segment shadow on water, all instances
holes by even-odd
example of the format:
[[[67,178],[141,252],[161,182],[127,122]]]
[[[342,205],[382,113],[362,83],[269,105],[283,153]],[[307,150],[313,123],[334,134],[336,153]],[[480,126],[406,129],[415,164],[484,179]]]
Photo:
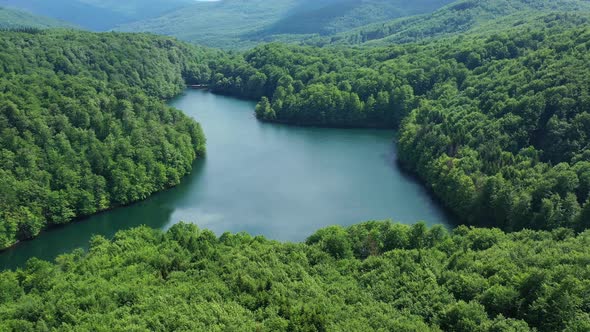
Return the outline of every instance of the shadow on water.
[[[63,253],[70,252],[75,249],[80,248],[87,249],[89,240],[93,235],[100,235],[111,239],[118,231],[143,225],[160,230],[169,223],[175,208],[166,202],[174,201],[184,196],[195,182],[199,180],[207,160],[199,160],[194,163],[192,173],[187,175],[178,186],[155,194],[145,200],[130,205],[99,213],[79,220],[73,223],[54,227],[42,233],[36,238],[28,241],[24,241],[0,253],[0,269],[10,268],[12,269],[21,266],[30,258],[35,257],[46,260],[51,260]]]
[[[441,212],[448,223],[448,228],[452,228],[461,225],[460,218],[452,211],[448,207],[444,205],[440,198],[435,194],[431,188],[427,187],[417,174],[408,169],[398,157],[397,152],[397,145],[393,140],[388,154],[384,154],[383,157],[384,162],[393,170],[401,176],[406,181],[415,185],[422,194],[430,198],[432,204]]]

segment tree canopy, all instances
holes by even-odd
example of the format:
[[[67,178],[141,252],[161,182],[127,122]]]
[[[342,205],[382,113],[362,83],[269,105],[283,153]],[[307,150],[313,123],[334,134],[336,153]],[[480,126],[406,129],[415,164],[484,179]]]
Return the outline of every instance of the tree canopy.
[[[5,248],[20,240],[34,237],[47,226],[67,223],[78,217],[143,199],[155,192],[177,184],[183,176],[191,171],[192,162],[205,151],[205,139],[199,124],[182,113],[165,105],[160,99],[175,96],[185,87],[184,78],[190,81],[209,72],[198,51],[171,39],[142,35],[96,34],[67,31],[39,31],[30,32],[1,32],[0,38],[0,248]]]
[[[186,331],[202,330],[279,331],[389,330],[406,331],[587,331],[590,326],[590,274],[587,268],[590,258],[589,231],[574,236],[572,230],[528,231],[507,234],[497,229],[473,229],[462,226],[449,233],[439,226],[428,229],[422,222],[412,226],[382,222],[369,222],[345,228],[335,226],[320,230],[304,243],[280,243],[244,233],[216,235],[189,224],[177,224],[165,233],[145,227],[119,232],[112,241],[95,236],[88,252],[78,251],[60,256],[54,264],[32,258],[23,269],[0,272],[0,329],[7,331],[85,330]]]

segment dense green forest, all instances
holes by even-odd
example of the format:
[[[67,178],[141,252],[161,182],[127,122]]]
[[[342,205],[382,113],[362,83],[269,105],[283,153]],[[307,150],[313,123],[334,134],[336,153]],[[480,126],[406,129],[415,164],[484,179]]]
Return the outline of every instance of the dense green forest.
[[[0,249],[9,246],[20,240],[35,236],[45,227],[69,222],[74,218],[146,198],[151,193],[178,184],[182,176],[190,172],[193,160],[204,153],[205,140],[199,125],[179,111],[166,106],[161,100],[177,95],[185,86],[184,78],[191,81],[209,73],[203,58],[208,51],[196,49],[167,38],[141,35],[117,34],[95,34],[70,31],[37,31],[30,32],[0,32]]]
[[[77,218],[147,198],[151,194],[178,184],[205,152],[205,137],[198,123],[164,103],[190,84],[206,84],[212,92],[257,100],[255,115],[263,121],[298,125],[395,128],[399,163],[423,182],[460,223],[491,228],[460,226],[450,232],[442,226],[405,225],[373,221],[345,228],[334,226],[319,230],[303,243],[282,243],[243,233],[217,235],[188,224],[178,223],[165,232],[142,227],[119,232],[113,239],[95,236],[88,249],[62,255],[52,263],[34,259],[15,271],[0,271],[0,331],[132,330],[137,331],[343,331],[347,330],[412,331],[590,331],[590,89],[590,26],[587,1],[461,0],[434,11],[450,1],[423,0],[406,11],[403,1],[266,1],[263,14],[258,1],[201,3],[120,29],[155,31],[235,49],[265,40],[305,41],[306,46],[271,42],[243,52],[224,52],[185,44],[172,38],[143,34],[42,30],[43,24],[6,24],[0,35],[0,250],[39,234],[43,229],[71,222]],[[104,24],[114,25],[137,16],[142,2],[79,0],[55,4],[75,5],[96,16],[112,13]],[[152,1],[163,12],[187,3]],[[431,12],[435,13],[389,21],[392,17]],[[42,9],[50,8],[40,1],[28,1]],[[384,22],[346,31],[372,21]],[[209,20],[233,23],[220,27]]]
[[[304,243],[281,243],[243,233],[216,235],[188,224],[177,224],[165,233],[145,227],[120,232],[111,240],[95,236],[87,253],[81,250],[60,256],[54,264],[33,259],[21,270],[0,272],[0,328],[4,331],[68,331],[72,330],[127,331],[404,331],[588,331],[590,327],[590,232],[573,235],[572,230],[528,231],[506,234],[496,229],[471,229],[461,226],[449,234],[441,227],[426,228],[422,223],[411,226],[381,222],[371,222],[345,228],[335,226],[320,230]]]
[[[514,25],[535,24],[541,16],[551,13],[565,13],[581,15],[587,19],[590,15],[590,3],[582,0],[496,0],[492,1],[462,0],[455,1],[447,0],[393,1],[373,0],[331,0],[322,2],[303,0],[283,0],[270,3],[266,1],[225,0],[217,2],[202,2],[168,13],[163,16],[122,25],[117,28],[123,31],[146,31],[175,36],[184,40],[206,45],[231,49],[251,48],[262,42],[304,43],[318,46],[334,44],[343,45],[365,44],[373,46],[424,41],[475,32],[486,34]],[[229,22],[222,25],[216,22]]]
[[[566,14],[550,14],[543,17],[544,29],[526,25],[485,36],[474,34],[422,44],[393,45],[381,48],[323,48],[270,44],[257,47],[241,56],[227,57],[216,64],[211,84],[213,91],[261,99],[256,109],[257,116],[263,120],[309,125],[356,127],[361,126],[399,128],[400,161],[410,170],[418,174],[440,199],[463,221],[473,225],[496,226],[506,230],[566,228],[585,229],[590,224],[590,106],[589,102],[590,35],[587,24],[581,21],[579,27],[569,28],[561,22],[575,20],[578,16]]]
[[[4,32],[0,34],[0,61],[2,74],[28,74],[38,70],[50,71],[63,76],[81,76],[106,82],[111,85],[117,85],[139,88],[149,95],[163,99],[174,97],[184,90],[187,82],[207,81],[210,76],[209,61],[221,55],[220,51],[194,47],[171,38],[142,34],[112,33],[91,33],[76,31],[47,30],[29,33]]]
[[[475,32],[480,32],[488,35],[494,31],[524,24],[531,25],[543,20],[542,16],[556,13],[581,15],[586,18],[590,17],[590,2],[578,0],[499,0],[489,1],[467,0],[458,0],[430,14],[403,17],[392,21],[375,23],[321,38],[311,38],[305,41],[316,45],[335,44],[348,44],[387,45],[393,43],[403,43],[423,41]],[[565,21],[563,23],[573,25],[577,22],[569,22]]]

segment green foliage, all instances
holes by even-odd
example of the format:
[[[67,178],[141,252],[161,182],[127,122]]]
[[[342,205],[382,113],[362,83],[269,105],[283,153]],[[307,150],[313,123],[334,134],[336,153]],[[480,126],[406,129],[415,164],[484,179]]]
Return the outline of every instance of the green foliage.
[[[362,65],[366,62],[359,51],[344,49],[324,49],[312,47],[299,47],[282,44],[267,44],[246,52],[243,56],[226,56],[215,62],[214,74],[209,85],[214,92],[256,99],[266,96],[270,101],[270,110],[266,102],[259,107],[258,117],[265,120],[307,125],[393,127],[399,123],[415,102],[413,89],[408,83],[393,75],[386,75],[378,69],[368,68]]]
[[[183,91],[186,86],[185,81],[192,84],[201,79],[206,81],[210,72],[207,63],[219,53],[193,47],[170,38],[139,34],[109,33],[98,34],[74,31],[46,30],[35,34],[19,33],[0,33],[2,76],[9,74],[28,74],[39,70],[51,71],[58,75],[81,76],[107,82],[111,85],[139,88],[149,95],[163,99],[171,98]]]
[[[0,272],[0,329],[4,331],[22,331],[25,327],[54,330],[182,330],[301,331],[368,330],[423,331],[554,331],[568,329],[582,331],[589,323],[590,276],[587,266],[590,256],[588,232],[555,238],[553,233],[526,231],[509,234],[496,230],[461,228],[450,234],[440,227],[428,229],[422,224],[410,226],[385,222],[371,222],[344,228],[336,226],[317,231],[305,244],[281,243],[243,234],[225,234],[219,238],[190,224],[177,224],[165,233],[144,227],[119,232],[112,241],[99,237],[93,238],[88,254],[79,251],[61,256],[52,264],[33,259],[21,270]],[[393,245],[389,239],[400,238],[400,233],[412,239]],[[478,242],[482,239],[495,239],[483,248]]]
[[[429,183],[434,192],[456,213],[471,224],[494,225],[509,229],[535,228],[550,229],[561,227],[584,228],[585,218],[580,208],[588,199],[587,179],[589,138],[584,123],[588,109],[585,87],[590,85],[585,72],[590,61],[583,49],[587,47],[588,36],[586,28],[559,31],[520,31],[505,35],[493,35],[482,41],[450,48],[438,54],[446,54],[452,66],[459,66],[460,70],[433,85],[418,108],[406,119],[400,130],[400,158]],[[467,54],[478,53],[482,63],[471,66]]]
[[[257,99],[256,115],[260,120],[306,125],[398,128],[399,158],[404,167],[418,175],[441,201],[465,223],[507,230],[459,227],[450,234],[441,227],[370,222],[346,228],[335,226],[320,230],[302,244],[280,243],[242,233],[217,236],[187,224],[177,224],[165,233],[142,227],[118,233],[112,241],[95,236],[88,252],[78,251],[59,257],[54,264],[32,259],[23,270],[0,272],[0,330],[261,330],[312,331],[335,330],[467,331],[586,331],[590,325],[589,231],[590,213],[590,34],[585,17],[567,14],[531,16],[529,11],[517,26],[416,44],[369,48],[321,47],[265,44],[242,54],[218,52],[191,47],[168,38],[144,35],[32,30],[0,33],[0,248],[37,235],[45,227],[69,222],[75,218],[145,198],[150,194],[178,183],[190,171],[193,160],[204,153],[205,139],[198,124],[161,101],[179,94],[186,84],[207,84],[215,92]],[[498,4],[533,7],[544,13],[551,3],[513,0],[493,2],[459,1],[440,13],[462,12],[467,29],[473,28],[482,8],[488,10]],[[408,41],[458,32],[408,29]],[[562,10],[581,8],[579,2],[562,0]]]
[[[387,45],[394,43],[406,43],[424,41],[440,38],[475,33],[487,35],[491,32],[503,31],[507,28],[522,25],[545,26],[553,23],[545,22],[547,14],[561,16],[560,24],[572,27],[588,22],[590,11],[590,6],[587,1],[575,0],[496,0],[488,1],[466,0],[459,0],[451,3],[430,14],[405,17],[386,22],[378,22],[330,36],[306,40],[306,42],[319,45],[332,44],[346,44]]]
[[[258,118],[266,120],[271,121],[276,119],[276,115],[273,110],[267,97],[262,97],[260,102],[256,105],[255,112],[255,113],[257,117]]]
[[[182,176],[191,171],[193,161],[205,152],[205,139],[198,123],[164,104],[160,99],[173,96],[184,88],[183,76],[190,80],[203,75],[198,69],[203,55],[197,50],[169,39],[143,35],[101,34],[62,31],[30,33],[0,32],[0,170],[0,248],[5,248],[20,240],[34,237],[47,226],[68,223],[77,217],[89,215],[106,209],[144,199],[153,193],[179,183]]]

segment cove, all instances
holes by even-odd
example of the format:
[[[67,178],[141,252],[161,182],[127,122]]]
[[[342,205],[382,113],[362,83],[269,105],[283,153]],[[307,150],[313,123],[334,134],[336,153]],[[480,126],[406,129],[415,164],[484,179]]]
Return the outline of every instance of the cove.
[[[195,163],[193,171],[176,187],[154,195],[144,201],[95,215],[80,221],[47,231],[31,241],[26,241],[0,253],[0,269],[21,267],[32,256],[48,260],[77,248],[86,248],[91,237],[96,234],[111,238],[117,231],[141,225],[165,229],[180,221],[192,222],[219,235],[225,232],[245,232],[283,241],[301,241],[320,228],[334,224],[347,225],[369,220],[391,219],[398,222],[411,223],[422,220],[430,224],[450,224],[450,219],[420,184],[403,174],[395,163],[396,151],[391,130],[315,128],[262,123],[255,119],[253,102],[217,95],[201,90],[188,90],[169,103],[200,122],[207,138],[207,156]]]

